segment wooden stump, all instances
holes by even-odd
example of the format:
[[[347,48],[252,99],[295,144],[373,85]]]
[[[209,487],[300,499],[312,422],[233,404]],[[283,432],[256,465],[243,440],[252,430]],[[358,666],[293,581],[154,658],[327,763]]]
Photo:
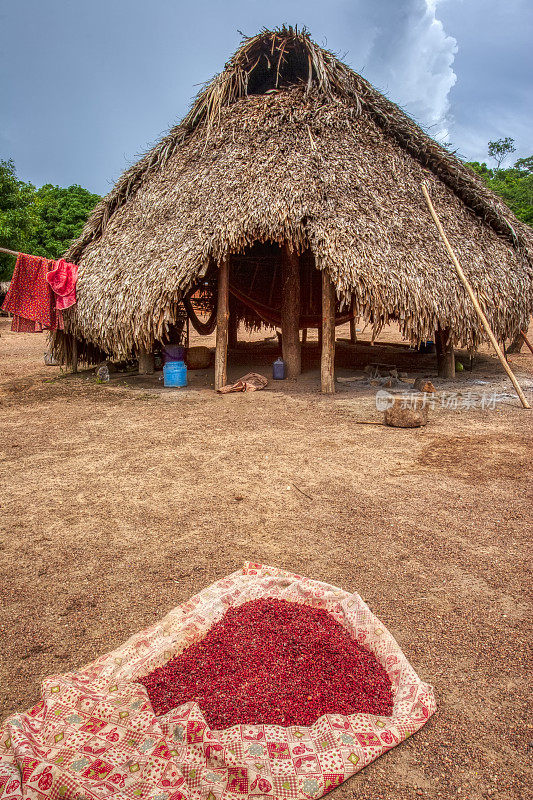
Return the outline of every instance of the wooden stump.
[[[284,245],[282,249],[282,289],[281,312],[282,342],[282,356],[286,366],[286,377],[292,379],[301,374],[301,347],[299,335],[300,301],[300,283],[299,256],[294,252],[290,251],[288,245]]]
[[[140,350],[138,357],[138,364],[139,362],[138,372],[140,375],[149,374],[153,374],[155,370],[154,356],[152,352],[149,352],[145,350]]]
[[[215,357],[215,391],[223,387],[227,382],[227,356],[228,340],[229,306],[229,266],[230,262],[228,256],[219,264],[218,283],[217,318]]]
[[[453,345],[451,341],[450,329],[443,329],[439,328],[436,332],[436,343],[438,374],[440,378],[451,379],[455,378],[455,357]]]
[[[321,389],[322,393],[331,394],[335,393],[334,378],[335,342],[335,316],[336,298],[335,289],[332,283],[328,272],[324,269],[322,272],[322,340],[321,363]]]
[[[427,425],[428,415],[428,406],[420,396],[415,396],[411,395],[402,397],[398,396],[391,399],[391,403],[388,408],[384,411],[384,421],[386,425],[394,427],[407,428],[415,428]]]

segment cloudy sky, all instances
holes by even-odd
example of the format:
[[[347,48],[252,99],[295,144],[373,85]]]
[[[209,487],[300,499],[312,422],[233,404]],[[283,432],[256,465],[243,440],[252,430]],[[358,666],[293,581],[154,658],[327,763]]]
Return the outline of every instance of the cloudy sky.
[[[47,182],[66,186],[75,182],[104,195],[125,168],[184,115],[200,85],[219,71],[240,42],[240,30],[247,35],[284,23],[306,25],[315,39],[336,53],[411,114],[434,138],[451,143],[464,159],[486,160],[487,141],[511,135],[518,149],[510,161],[533,153],[533,46],[533,3],[529,0],[267,0],[90,0],[0,0],[0,158],[13,158],[20,178],[40,185]]]

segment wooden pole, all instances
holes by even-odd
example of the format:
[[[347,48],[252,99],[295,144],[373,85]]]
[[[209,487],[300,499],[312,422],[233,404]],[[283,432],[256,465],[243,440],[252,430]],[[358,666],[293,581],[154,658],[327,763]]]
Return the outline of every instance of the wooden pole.
[[[353,344],[357,343],[356,320],[354,315],[355,303],[354,299],[352,298],[351,306],[351,310],[352,316],[349,321],[350,333],[350,342]]]
[[[301,340],[302,344],[307,342],[307,338],[308,330],[307,328],[303,328],[302,331]]]
[[[141,375],[153,374],[155,370],[154,356],[153,353],[143,349],[139,351],[138,358],[138,373]]]
[[[218,281],[217,320],[216,337],[215,360],[215,390],[222,388],[227,382],[227,359],[228,337],[229,309],[229,255],[219,264]]]
[[[71,346],[70,365],[69,365],[71,373],[78,373],[78,342],[76,337],[73,334],[71,337]]]
[[[507,349],[507,354],[516,354],[520,353],[523,344],[525,343],[529,350],[533,353],[533,345],[529,341],[527,337],[526,332],[521,331],[514,338]]]
[[[332,283],[328,272],[325,268],[322,272],[322,341],[321,364],[321,389],[322,393],[329,394],[335,393],[334,376],[335,342],[335,316],[336,296],[334,287]]]
[[[521,331],[521,336],[526,345],[533,354],[533,347],[531,343],[529,341],[524,331]]]
[[[439,327],[435,334],[435,340],[437,356],[438,376],[447,379],[453,379],[455,376],[455,357],[453,345],[451,338],[451,333],[449,329],[442,329]]]
[[[1,247],[0,248],[0,252],[3,253],[10,255],[12,255],[18,257],[19,253],[20,252],[13,251],[9,249]]]
[[[422,183],[422,190],[432,217],[437,227],[458,275],[464,286],[471,300],[485,330],[505,371],[509,377],[518,395],[523,407],[529,409],[530,407],[520,386],[508,364],[491,329],[487,319],[467,278],[463,271],[447,238],[441,223],[434,208],[425,183]]]
[[[282,288],[281,311],[282,343],[282,357],[285,362],[287,378],[293,379],[301,374],[301,347],[299,335],[300,301],[300,279],[299,258],[297,254],[289,249],[288,245],[283,245],[281,254],[282,264]]]

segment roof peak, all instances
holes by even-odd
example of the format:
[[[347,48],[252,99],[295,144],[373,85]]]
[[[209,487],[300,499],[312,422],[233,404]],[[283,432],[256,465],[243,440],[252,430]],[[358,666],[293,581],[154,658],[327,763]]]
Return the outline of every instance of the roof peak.
[[[271,30],[265,28],[253,37],[244,37],[238,49],[226,63],[223,71],[206,83],[197,96],[191,109],[180,125],[189,130],[206,121],[208,131],[218,118],[222,108],[230,105],[245,96],[266,94],[271,91],[290,88],[300,84],[308,91],[315,88],[328,97],[335,95],[358,100],[357,93],[352,91],[351,82],[358,76],[330,52],[322,48],[313,41],[307,28],[301,28],[284,25]]]
[[[479,177],[425,133],[406,113],[376,89],[364,78],[312,40],[308,30],[285,25],[273,30],[264,29],[253,37],[244,38],[240,46],[222,70],[200,90],[188,114],[160,142],[124,173],[108,195],[99,203],[80,236],[67,251],[70,260],[79,259],[88,244],[101,236],[111,216],[133,196],[148,177],[165,167],[191,134],[200,128],[207,147],[212,132],[220,125],[223,110],[251,95],[260,96],[301,86],[304,95],[318,94],[338,109],[343,103],[349,106],[353,120],[360,114],[366,114],[386,137],[390,137],[415,159],[451,188],[469,207],[497,232],[527,249],[531,246],[531,231],[517,221],[501,200],[486,188]]]

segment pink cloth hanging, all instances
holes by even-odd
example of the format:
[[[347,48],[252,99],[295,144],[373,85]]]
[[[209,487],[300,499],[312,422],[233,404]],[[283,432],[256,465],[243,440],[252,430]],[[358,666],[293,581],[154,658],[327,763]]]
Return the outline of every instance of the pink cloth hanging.
[[[76,284],[78,276],[78,266],[72,263],[67,262],[63,259],[60,259],[54,263],[52,269],[46,274],[46,279],[54,293],[56,310],[63,310],[68,308],[76,303]]]

